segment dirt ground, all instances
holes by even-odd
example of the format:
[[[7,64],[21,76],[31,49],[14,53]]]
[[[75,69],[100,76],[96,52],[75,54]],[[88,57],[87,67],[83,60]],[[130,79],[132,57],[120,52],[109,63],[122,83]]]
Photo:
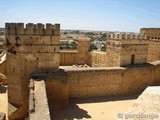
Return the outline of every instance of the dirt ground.
[[[0,85],[0,112],[5,113],[7,114],[8,112],[7,113],[8,109],[7,111],[8,105],[7,92],[7,87],[5,86]]]
[[[116,120],[118,119],[117,115],[118,113],[122,113],[128,110],[128,109],[138,97],[141,94],[135,94],[137,95],[125,96],[107,97],[86,98],[80,99],[70,99],[68,108],[61,110],[56,110],[51,112],[51,118],[54,120],[87,120],[85,119],[92,120]],[[0,112],[6,113],[7,115],[7,106],[8,108],[7,100],[8,102],[7,95],[7,87],[5,86],[1,86],[0,84]]]
[[[137,98],[140,95],[138,94],[130,96],[104,97],[89,98],[83,99],[71,99],[69,102],[69,107],[65,109],[61,110],[56,110],[51,112],[51,116],[53,120],[87,120],[85,119],[92,120],[118,120],[118,116],[117,118],[118,113],[121,113],[126,112],[133,103]]]

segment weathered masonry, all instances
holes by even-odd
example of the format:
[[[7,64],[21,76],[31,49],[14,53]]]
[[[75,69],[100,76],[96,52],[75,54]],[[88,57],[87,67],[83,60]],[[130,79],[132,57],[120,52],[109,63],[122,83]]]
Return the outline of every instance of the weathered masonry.
[[[9,118],[12,119],[17,119],[24,118],[26,115],[28,111],[28,104],[29,88],[28,88],[30,77],[31,79],[31,73],[35,72],[52,71],[54,72],[59,70],[59,53],[60,31],[60,24],[56,24],[54,25],[50,24],[46,24],[46,28],[42,23],[36,24],[30,23],[26,25],[25,29],[23,23],[6,23],[5,28],[6,35],[6,39],[4,44],[7,52],[7,68],[8,90],[9,112]]]

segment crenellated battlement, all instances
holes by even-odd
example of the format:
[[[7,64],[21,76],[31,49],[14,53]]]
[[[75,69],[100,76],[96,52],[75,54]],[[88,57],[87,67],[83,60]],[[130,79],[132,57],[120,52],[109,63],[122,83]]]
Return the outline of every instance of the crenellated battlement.
[[[131,34],[125,33],[112,33],[107,37],[110,39],[115,39],[124,40],[122,39],[126,40],[124,39],[133,40],[149,40],[149,37],[140,35],[138,34],[133,34],[129,33]]]
[[[53,25],[49,23],[45,25],[41,23],[37,23],[37,24],[30,23],[26,24],[26,27],[24,27],[24,23],[6,23],[5,26],[6,29],[5,30],[6,35],[54,35],[59,36],[60,34],[60,24],[57,24]]]
[[[149,42],[151,44],[156,44],[160,45],[160,39],[150,39]]]

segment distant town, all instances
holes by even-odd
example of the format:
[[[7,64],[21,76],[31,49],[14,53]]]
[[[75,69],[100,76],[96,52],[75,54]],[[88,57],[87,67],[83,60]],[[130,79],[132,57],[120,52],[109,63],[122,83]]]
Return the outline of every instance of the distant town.
[[[4,28],[0,28],[0,54],[2,52],[2,48],[3,40],[5,32],[5,29]]]

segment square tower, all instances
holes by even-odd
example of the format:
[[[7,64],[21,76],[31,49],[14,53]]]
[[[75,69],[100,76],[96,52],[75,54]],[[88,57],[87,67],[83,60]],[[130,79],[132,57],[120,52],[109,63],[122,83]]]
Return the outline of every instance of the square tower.
[[[88,64],[88,60],[90,55],[90,39],[88,38],[89,39],[85,38],[82,38],[84,39],[80,38],[82,39],[78,40],[78,44],[77,53],[78,53],[76,58],[77,64]]]
[[[148,38],[147,37],[134,34],[118,33],[112,33],[107,40],[107,53],[106,66],[109,67],[116,67],[129,65],[140,64],[147,63],[148,46],[149,42]]]
[[[147,36],[151,39],[160,39],[160,28],[141,28],[140,31],[141,36],[142,35],[146,35]]]
[[[59,54],[60,32],[60,24],[56,24],[54,25],[50,24],[46,24],[46,29],[44,25],[40,23],[36,24],[31,23],[27,24],[25,28],[23,23],[7,23],[5,24],[5,28],[6,38],[4,43],[7,53],[7,68],[8,90],[9,112],[9,117],[12,119],[17,119],[24,118],[28,110],[28,103],[29,91],[28,84],[29,86],[29,81],[31,78],[32,73],[37,72],[39,72],[58,71],[59,67]],[[10,108],[14,108],[13,112]]]

